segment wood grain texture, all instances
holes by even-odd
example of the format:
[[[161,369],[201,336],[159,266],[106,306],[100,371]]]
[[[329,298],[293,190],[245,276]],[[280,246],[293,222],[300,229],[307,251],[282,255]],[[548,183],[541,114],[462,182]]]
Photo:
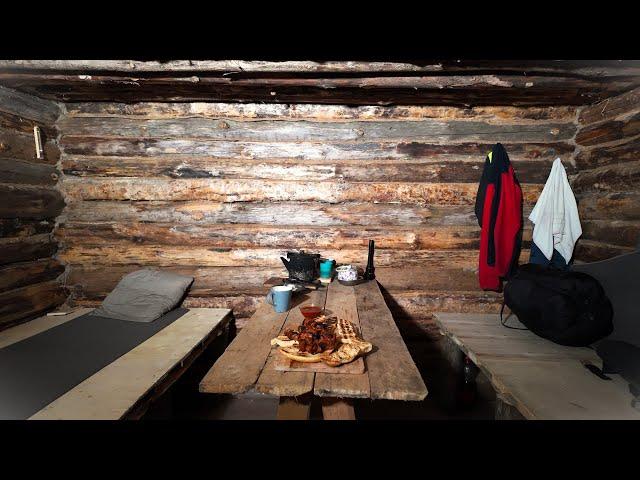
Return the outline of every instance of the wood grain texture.
[[[578,208],[581,218],[597,220],[635,220],[640,218],[640,192],[636,191],[618,192],[608,192],[590,192],[578,195]]]
[[[581,149],[576,153],[575,160],[578,170],[585,170],[605,165],[634,161],[638,160],[640,149],[640,135],[633,137],[625,137],[619,142],[605,146],[595,146],[592,148]]]
[[[69,263],[117,265],[125,265],[130,263],[160,266],[183,265],[196,265],[213,267],[248,266],[279,267],[282,263],[279,257],[285,252],[279,249],[259,248],[229,248],[209,249],[201,247],[158,245],[139,246],[127,245],[119,245],[83,246],[64,247],[58,256]],[[380,267],[398,265],[409,266],[422,264],[460,266],[468,267],[477,263],[477,250],[399,250],[391,249],[376,251],[376,265]],[[339,250],[323,249],[323,254],[330,258],[338,259],[343,263],[366,264],[367,252],[362,249],[345,249]],[[522,250],[521,258],[528,258],[529,250]]]
[[[225,203],[206,201],[187,201],[181,202],[159,201],[129,202],[107,201],[74,202],[65,212],[64,217],[68,223],[140,222],[153,223],[196,224],[253,224],[275,226],[367,226],[371,227],[402,226],[475,226],[477,222],[472,205],[443,205],[379,204],[363,202],[346,202],[338,204],[331,204],[320,202],[296,202],[288,201],[269,203]],[[525,217],[530,213],[532,205],[524,205]]]
[[[493,123],[537,121],[574,121],[576,114],[576,107],[567,106],[533,107],[522,108],[505,106],[460,108],[437,106],[352,106],[338,105],[238,103],[172,103],[168,102],[158,103],[149,102],[132,104],[101,102],[89,102],[87,103],[67,103],[65,106],[68,117],[102,117],[119,116],[127,118],[134,118],[138,117],[150,119],[193,117],[251,120],[309,120],[334,122],[348,120],[369,121],[397,120],[452,119],[468,119]]]
[[[635,247],[640,240],[640,220],[631,221],[609,220],[589,220],[587,221],[582,221],[582,226],[583,234],[581,238],[589,240],[595,240],[621,246]]]
[[[19,238],[10,238],[0,239],[0,265],[4,265],[17,262],[29,261],[46,257],[50,257],[57,251],[57,242],[48,234],[41,234],[29,237]]]
[[[436,318],[440,328],[481,370],[491,382],[501,400],[515,406],[526,419],[640,419],[640,413],[631,406],[631,396],[626,383],[615,380],[603,381],[585,369],[583,363],[589,362],[599,366],[600,360],[592,349],[560,346],[540,338],[529,331],[506,329],[500,325],[498,315],[474,315],[448,314],[437,312]],[[549,371],[559,372],[550,376]]]
[[[0,177],[4,183],[31,185],[55,185],[59,177],[59,171],[53,166],[45,164],[40,164],[11,159],[4,159],[0,158]]]
[[[579,114],[578,119],[581,124],[587,125],[621,116],[637,109],[640,105],[640,88],[637,88],[623,94],[609,98],[601,102],[582,108]]]
[[[486,142],[454,143],[454,137],[449,137],[442,143],[412,141],[390,142],[358,142],[324,143],[301,142],[291,143],[266,143],[246,141],[222,141],[206,139],[158,138],[151,139],[111,138],[92,136],[78,136],[66,135],[60,139],[60,145],[65,153],[73,155],[130,157],[145,156],[203,156],[225,159],[294,159],[299,161],[314,160],[372,160],[389,159],[446,158],[447,155],[465,155],[479,157],[483,160],[492,147],[491,139]],[[568,142],[557,141],[545,143],[505,143],[505,148],[513,154],[514,160],[525,159],[548,158],[549,155],[565,156],[574,150],[574,146]]]
[[[605,143],[640,134],[640,111],[628,117],[620,119],[606,121],[583,127],[577,134],[575,140],[578,144],[587,146]]]
[[[561,157],[571,175],[577,110],[574,106],[536,106],[366,105],[305,104],[297,103],[67,103],[67,115],[60,120],[64,196],[68,203],[55,237],[64,245],[59,257],[69,265],[68,283],[78,304],[94,303],[108,293],[122,274],[149,265],[196,276],[185,305],[208,307],[227,306],[249,325],[265,291],[260,281],[283,272],[279,256],[284,250],[305,247],[342,262],[365,263],[367,242],[372,237],[378,246],[376,261],[378,278],[391,298],[391,309],[407,326],[412,319],[422,327],[430,323],[431,307],[493,309],[498,300],[477,290],[478,225],[473,209],[484,158],[497,140],[505,145],[525,191],[525,217],[537,199],[554,158]],[[435,80],[426,78],[400,79],[404,86],[446,82],[443,101],[449,102],[448,91],[473,81],[480,90],[489,78]],[[262,88],[269,79],[248,79],[241,88]],[[354,79],[330,80],[346,92]],[[527,225],[523,255],[527,258],[531,231]],[[192,84],[177,87],[176,96],[185,92]],[[555,80],[539,80],[550,86]]]
[[[583,220],[583,239],[578,242],[574,256],[577,261],[594,261],[606,259],[629,251],[640,242],[640,231],[637,225],[640,220],[640,210],[637,204],[640,194],[640,90],[636,89],[621,95],[613,97],[581,110],[579,116],[580,125],[575,141],[583,146],[578,149],[575,160],[578,171],[570,176],[571,185],[579,200],[579,212]]]
[[[35,219],[40,220],[53,218],[62,212],[65,204],[64,200],[61,194],[57,189],[51,188],[44,188],[11,184],[0,184],[0,218],[15,219],[15,218],[26,219]]]
[[[46,135],[42,135],[43,147],[44,154],[43,158],[38,159],[36,155],[35,144],[33,129],[28,133],[23,133],[19,131],[0,127],[0,156],[30,162],[52,164],[56,164],[60,157],[60,150],[55,139],[47,138]]]
[[[428,119],[407,122],[403,120],[329,122],[265,120],[249,122],[241,120],[188,117],[177,119],[148,119],[113,117],[65,117],[57,123],[62,132],[73,132],[73,136],[110,137],[142,139],[165,138],[198,139],[265,142],[294,142],[401,141],[419,141],[439,143],[453,139],[458,143],[469,142],[490,142],[499,137],[506,142],[551,142],[570,139],[575,135],[576,127],[573,122],[557,123],[494,124],[470,120]]]
[[[366,362],[369,374],[370,394],[371,399],[408,400],[421,401],[427,396],[427,389],[418,370],[405,345],[401,338],[400,333],[378,287],[377,282],[371,281],[354,287],[357,300],[357,309],[363,337],[369,341],[375,346],[375,350],[366,356]]]
[[[497,59],[485,60],[469,60],[457,59],[443,60],[429,59],[408,62],[354,61],[318,61],[208,60],[188,60],[146,61],[125,59],[123,60],[3,60],[0,65],[5,71],[73,72],[86,72],[161,73],[166,76],[167,72],[234,74],[247,73],[254,74],[288,73],[292,76],[313,73],[330,73],[349,74],[378,72],[382,73],[415,72],[419,74],[426,72],[452,73],[485,71],[490,70],[500,72],[519,72],[524,75],[550,73],[605,79],[609,77],[640,76],[640,65],[639,61],[621,60],[504,60]]]
[[[37,283],[0,293],[0,329],[4,329],[31,318],[46,311],[50,310],[63,303],[67,296],[60,284],[54,280],[49,282]]]
[[[480,228],[476,226],[456,225],[434,226],[412,226],[362,227],[356,230],[349,227],[293,226],[284,229],[280,226],[245,224],[207,224],[137,223],[84,223],[66,222],[56,230],[57,237],[64,238],[66,246],[116,244],[157,245],[206,246],[210,248],[297,248],[302,241],[307,248],[324,249],[346,249],[367,247],[369,238],[376,238],[376,247],[383,249],[450,250],[479,248]],[[525,242],[531,241],[531,225],[526,225],[523,237]]]
[[[55,187],[60,175],[55,165],[61,155],[57,143],[58,131],[54,124],[61,112],[57,104],[0,86],[0,329],[7,328],[63,303],[68,294],[56,280],[65,270],[59,261],[53,259],[58,246],[52,234],[55,224],[55,217],[60,214],[65,204],[62,195]],[[34,125],[40,128],[44,154],[43,158],[36,158],[34,134]]]
[[[228,72],[210,73],[206,75],[167,75],[166,72],[142,76],[121,72],[94,72],[88,75],[60,71],[44,72],[24,70],[0,72],[0,82],[11,88],[52,100],[67,101],[118,101],[122,102],[181,101],[243,102],[344,104],[349,105],[398,104],[416,105],[420,104],[465,106],[470,105],[579,105],[592,103],[637,87],[639,78],[633,76],[602,79],[597,77],[567,76],[549,73],[542,75],[523,75],[521,71],[487,73],[483,72],[443,75],[414,74],[379,75],[374,72],[364,72],[358,75],[319,75],[294,77],[264,73],[256,75],[232,75]]]
[[[143,157],[65,156],[61,159],[64,174],[83,177],[165,177],[179,179],[205,178],[210,179],[254,179],[315,181],[338,180],[350,182],[464,182],[477,183],[484,163],[484,158],[452,155],[447,158],[403,161],[389,160],[368,161],[356,160],[322,161],[315,160],[302,163],[292,159],[240,160],[213,159],[205,157],[174,157],[163,159]],[[552,166],[552,160],[511,161],[521,183],[544,183]],[[571,173],[575,170],[568,162],[567,171]]]
[[[264,302],[252,321],[244,328],[240,332],[200,383],[199,390],[205,393],[241,393],[252,389],[264,367],[266,359],[270,350],[270,339],[277,335],[286,319],[288,312],[282,313],[275,312],[272,306]]]
[[[52,124],[56,121],[60,114],[60,109],[56,103],[0,86],[0,110],[7,113],[47,124]]]
[[[320,397],[327,397],[370,398],[370,373],[368,369],[364,373],[356,374],[315,373],[314,394]],[[357,308],[355,288],[342,285],[335,281],[328,285],[325,309],[329,312],[352,323],[358,331],[362,331]],[[366,336],[365,340],[370,341]]]
[[[589,191],[595,191],[622,192],[633,191],[638,188],[640,177],[640,160],[635,161],[603,166],[580,172],[573,177],[571,182],[573,190],[578,193]]]
[[[0,267],[0,292],[26,286],[35,283],[40,283],[56,279],[60,275],[64,272],[64,268],[60,262],[52,258],[45,258],[33,261],[14,263]]]
[[[381,182],[353,183],[345,182],[299,182],[256,180],[232,180],[186,179],[174,180],[155,178],[79,178],[69,177],[63,182],[62,187],[65,194],[71,201],[86,200],[104,200],[185,201],[197,199],[219,202],[277,202],[284,201],[307,202],[312,201],[332,203],[355,202],[467,205],[474,204],[477,191],[477,184],[467,183],[413,183],[405,182],[400,184]],[[523,201],[528,204],[534,204],[542,189],[541,184],[522,184]]]
[[[0,238],[13,237],[26,237],[46,233],[52,233],[55,223],[53,219],[38,220],[15,218],[10,218],[8,219],[0,219]]]

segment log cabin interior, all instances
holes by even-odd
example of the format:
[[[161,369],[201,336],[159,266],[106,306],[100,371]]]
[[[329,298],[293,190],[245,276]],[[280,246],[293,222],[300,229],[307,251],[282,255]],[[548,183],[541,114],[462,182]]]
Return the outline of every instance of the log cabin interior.
[[[15,417],[3,412],[3,418],[258,418],[636,418],[640,415],[628,380],[613,372],[618,391],[601,393],[598,376],[578,363],[595,362],[593,349],[562,346],[530,333],[503,328],[498,319],[504,293],[481,289],[478,278],[482,231],[474,208],[487,155],[498,142],[504,146],[522,191],[521,265],[529,262],[534,225],[528,218],[542,193],[555,160],[560,158],[577,204],[582,233],[572,254],[575,266],[635,255],[640,237],[640,61],[480,60],[396,62],[238,61],[8,60],[0,64],[0,353],[51,333],[99,306],[125,275],[147,268],[194,278],[179,306],[189,312],[159,332],[130,345]],[[349,287],[337,281],[308,290],[305,299],[351,320],[374,349],[363,357],[363,370],[353,373],[282,369],[268,340],[303,321],[293,298],[288,317],[264,302],[272,286],[265,281],[290,276],[280,257],[300,249],[365,269],[370,239],[375,241],[375,280]],[[553,390],[539,373],[553,364],[569,372],[557,406],[538,392]],[[571,411],[571,391],[591,388],[593,403]],[[134,389],[118,383],[133,364],[142,369]],[[459,409],[459,391],[472,382],[474,406]],[[506,370],[524,363],[519,355],[533,360],[526,370]],[[86,398],[110,397],[101,405]]]

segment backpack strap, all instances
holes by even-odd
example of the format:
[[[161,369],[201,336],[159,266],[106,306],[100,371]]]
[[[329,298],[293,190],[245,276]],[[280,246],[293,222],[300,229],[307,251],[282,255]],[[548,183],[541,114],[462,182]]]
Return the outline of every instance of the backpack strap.
[[[503,311],[506,304],[504,297],[503,299],[500,312],[500,321],[502,325],[503,326],[507,328],[518,330],[528,330],[528,328],[522,328],[518,327],[510,326],[506,324],[506,319],[503,319]]]

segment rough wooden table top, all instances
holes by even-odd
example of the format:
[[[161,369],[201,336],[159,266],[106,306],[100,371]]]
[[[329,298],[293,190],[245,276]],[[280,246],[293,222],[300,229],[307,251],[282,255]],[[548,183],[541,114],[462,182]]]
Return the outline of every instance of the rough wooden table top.
[[[264,302],[200,383],[200,391],[210,393],[241,393],[253,391],[285,397],[298,396],[312,393],[320,397],[363,398],[419,401],[426,397],[427,389],[403,341],[376,281],[369,282],[354,286],[344,286],[335,281],[326,288],[292,299],[292,306],[287,313],[275,313],[272,306]],[[303,317],[298,307],[319,300],[325,302],[326,309],[359,325],[363,338],[374,345],[374,350],[364,357],[366,371],[362,374],[349,374],[279,371],[274,368],[274,357],[277,353],[270,345],[270,340],[291,325],[301,324]]]
[[[443,334],[450,338],[481,370],[490,380],[500,400],[514,407],[527,419],[640,419],[640,412],[631,406],[632,397],[627,384],[619,375],[609,375],[610,381],[602,380],[585,368],[583,364],[588,362],[600,367],[602,362],[594,350],[580,347],[565,347],[542,338],[527,330],[516,330],[502,327],[498,314],[477,314],[435,313],[435,319]],[[514,315],[506,319],[509,326],[523,327]]]

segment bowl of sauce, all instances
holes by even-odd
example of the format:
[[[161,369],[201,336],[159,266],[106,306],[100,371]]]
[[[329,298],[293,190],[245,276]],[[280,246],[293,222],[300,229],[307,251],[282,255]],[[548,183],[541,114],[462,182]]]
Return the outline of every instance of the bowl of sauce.
[[[300,309],[301,312],[305,318],[306,319],[310,319],[315,318],[319,316],[322,310],[323,309],[319,306],[313,305],[308,305],[304,306],[301,306]]]

